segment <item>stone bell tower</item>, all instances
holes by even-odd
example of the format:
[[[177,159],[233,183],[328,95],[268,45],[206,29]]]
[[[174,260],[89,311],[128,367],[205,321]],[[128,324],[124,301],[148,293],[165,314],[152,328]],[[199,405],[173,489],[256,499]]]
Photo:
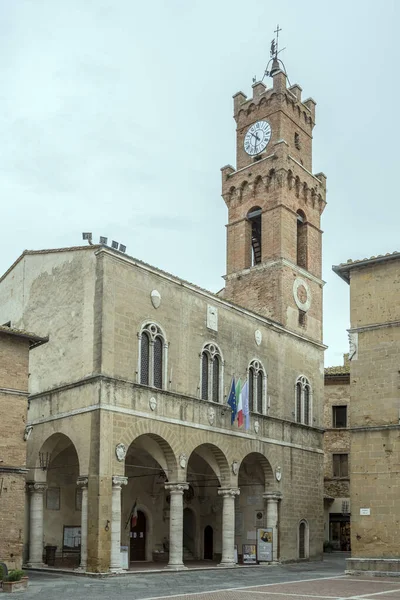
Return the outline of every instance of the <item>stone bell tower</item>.
[[[227,263],[226,284],[222,294],[224,298],[281,323],[288,328],[316,340],[322,340],[321,228],[320,218],[325,206],[326,176],[322,173],[312,175],[312,133],[315,122],[315,101],[310,98],[302,102],[300,85],[288,87],[286,74],[281,69],[276,54],[271,73],[272,85],[271,89],[261,82],[253,84],[253,96],[248,99],[241,91],[234,95],[234,116],[237,126],[237,169],[229,165],[222,168],[222,196],[228,208],[227,241]]]

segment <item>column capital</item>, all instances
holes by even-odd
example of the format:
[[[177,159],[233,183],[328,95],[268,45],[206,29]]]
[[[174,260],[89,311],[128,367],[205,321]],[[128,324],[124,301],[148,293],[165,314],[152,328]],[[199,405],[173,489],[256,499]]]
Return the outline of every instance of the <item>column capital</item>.
[[[45,482],[27,482],[27,488],[30,493],[42,493],[42,494],[46,491],[47,487],[47,483]]]
[[[220,488],[222,489],[218,489],[218,495],[225,497],[231,497],[233,498],[240,495],[240,489],[236,488]]]
[[[263,498],[268,501],[275,502],[280,502],[278,501],[282,500],[282,492],[278,491],[270,491],[268,492],[264,492],[263,494]]]
[[[113,488],[121,488],[123,484],[124,485],[127,485],[128,481],[128,478],[123,476],[113,476],[112,479],[112,484]]]
[[[83,488],[86,488],[88,485],[88,476],[79,476],[77,480],[77,486],[79,486]]]
[[[185,490],[189,489],[189,484],[185,482],[173,483],[168,483],[165,483],[165,489],[171,493],[172,494],[178,494],[182,495],[183,494]]]

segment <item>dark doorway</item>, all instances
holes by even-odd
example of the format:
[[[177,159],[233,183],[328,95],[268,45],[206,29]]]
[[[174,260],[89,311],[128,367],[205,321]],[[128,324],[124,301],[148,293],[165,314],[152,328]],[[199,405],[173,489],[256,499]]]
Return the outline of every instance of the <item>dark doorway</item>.
[[[300,522],[299,533],[299,558],[302,559],[306,558],[305,547],[306,539],[305,541],[306,531],[306,526],[304,522]]]
[[[205,527],[204,532],[204,559],[207,560],[213,560],[213,528],[209,525]]]
[[[146,517],[142,511],[137,511],[137,523],[133,528],[131,524],[130,541],[130,561],[146,561]]]

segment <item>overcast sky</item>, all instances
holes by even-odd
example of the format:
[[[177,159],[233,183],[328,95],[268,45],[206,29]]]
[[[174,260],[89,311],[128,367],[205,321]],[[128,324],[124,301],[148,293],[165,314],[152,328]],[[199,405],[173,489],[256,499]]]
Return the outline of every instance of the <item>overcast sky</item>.
[[[126,244],[127,253],[213,291],[221,289],[225,270],[225,226],[228,214],[221,196],[220,166],[235,163],[235,125],[232,115],[232,95],[240,90],[250,96],[253,76],[261,77],[269,57],[269,47],[277,22],[282,28],[283,57],[291,83],[300,83],[304,98],[311,96],[317,101],[313,172],[324,171],[328,178],[328,204],[323,216],[325,300],[324,315],[324,342],[329,345],[325,364],[340,364],[347,342],[349,287],[331,271],[331,266],[347,260],[400,250],[398,174],[400,133],[399,118],[400,1],[394,0],[309,0],[306,4],[297,0],[151,0],[0,0],[0,131],[0,188],[2,228],[0,271],[4,272],[23,250],[80,245],[82,231],[92,231],[96,242],[100,234]]]

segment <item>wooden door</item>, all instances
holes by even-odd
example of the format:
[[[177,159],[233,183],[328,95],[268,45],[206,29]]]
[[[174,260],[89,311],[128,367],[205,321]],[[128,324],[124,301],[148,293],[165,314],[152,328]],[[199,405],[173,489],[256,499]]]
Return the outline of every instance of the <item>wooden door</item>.
[[[142,511],[137,511],[137,522],[135,527],[131,527],[130,538],[130,561],[142,561],[146,560],[146,517]]]

